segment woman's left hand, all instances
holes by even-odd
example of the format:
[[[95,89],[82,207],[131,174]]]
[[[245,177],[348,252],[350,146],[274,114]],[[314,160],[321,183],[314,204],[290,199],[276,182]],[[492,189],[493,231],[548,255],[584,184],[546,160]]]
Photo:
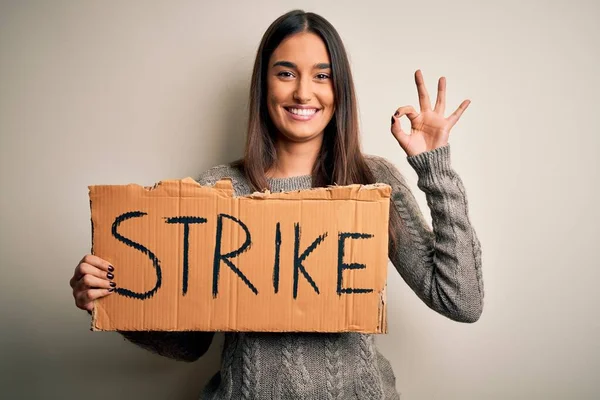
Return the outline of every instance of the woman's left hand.
[[[438,91],[436,103],[432,111],[428,93],[426,89],[421,71],[417,70],[415,73],[415,79],[419,97],[420,109],[421,113],[417,113],[412,106],[408,106],[400,107],[392,117],[392,121],[391,132],[408,156],[412,156],[441,147],[447,144],[450,131],[459,119],[470,103],[470,100],[463,101],[456,111],[447,118],[444,117],[445,107],[446,80],[444,76],[440,78],[438,84]],[[411,123],[411,134],[409,135],[402,130],[400,119],[403,115],[407,115]]]

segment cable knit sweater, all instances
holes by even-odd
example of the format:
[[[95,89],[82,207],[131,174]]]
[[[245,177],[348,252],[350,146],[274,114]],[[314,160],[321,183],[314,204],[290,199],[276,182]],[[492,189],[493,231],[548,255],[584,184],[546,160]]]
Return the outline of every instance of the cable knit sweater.
[[[366,159],[378,182],[387,183],[392,187],[391,205],[397,209],[401,218],[397,248],[389,248],[389,257],[396,269],[411,288],[429,307],[453,320],[464,322],[475,322],[481,314],[483,305],[483,285],[481,271],[481,250],[479,241],[469,220],[467,199],[462,181],[450,165],[450,146],[448,145],[406,158],[418,175],[417,185],[425,194],[432,217],[433,230],[429,228],[403,176],[393,164],[384,158],[368,155]],[[201,399],[369,399],[400,399],[395,387],[395,376],[387,359],[381,355],[374,343],[374,335],[357,333],[256,333],[228,332],[225,336],[220,372],[212,378],[201,394]],[[213,332],[121,332],[127,339],[154,352],[177,359],[192,361],[204,354],[212,340]],[[251,194],[249,184],[240,171],[228,165],[219,165],[208,170],[199,177],[199,184],[212,185],[221,178],[231,176],[236,196]],[[311,176],[270,179],[271,191],[287,191],[311,188]]]

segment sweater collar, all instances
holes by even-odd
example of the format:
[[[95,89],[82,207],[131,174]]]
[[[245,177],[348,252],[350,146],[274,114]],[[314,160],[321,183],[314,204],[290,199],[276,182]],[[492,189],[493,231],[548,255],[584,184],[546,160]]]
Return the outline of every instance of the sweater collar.
[[[283,192],[301,190],[308,189],[312,188],[312,175],[301,175],[297,176],[282,178],[268,178],[267,180],[271,188],[271,192]]]

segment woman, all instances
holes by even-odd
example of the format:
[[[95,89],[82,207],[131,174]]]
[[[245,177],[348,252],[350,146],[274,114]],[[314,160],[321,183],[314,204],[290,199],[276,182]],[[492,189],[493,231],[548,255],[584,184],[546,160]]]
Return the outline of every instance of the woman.
[[[425,192],[431,210],[434,230],[428,227],[409,188],[400,172],[388,161],[380,157],[363,155],[360,150],[356,101],[348,59],[339,35],[327,21],[318,15],[296,10],[281,16],[267,30],[259,47],[252,76],[249,123],[244,158],[231,164],[213,167],[199,177],[201,185],[212,185],[222,177],[232,177],[236,195],[245,195],[257,190],[285,191],[337,184],[384,182],[392,186],[389,256],[394,266],[412,289],[430,308],[456,321],[475,322],[482,313],[481,246],[469,221],[465,188],[450,163],[449,133],[469,104],[465,100],[453,114],[445,118],[445,79],[440,77],[436,104],[432,110],[420,70],[415,75],[420,105],[420,114],[412,106],[400,107],[391,118],[391,130],[418,176],[418,187]],[[233,333],[226,333],[221,370],[206,386],[202,398],[235,399],[397,399],[394,374],[387,359],[378,352],[371,335],[356,333],[317,334],[313,333]],[[213,332],[120,332],[130,341],[163,355],[190,361],[203,355],[211,343]],[[87,255],[79,264],[71,281],[76,304],[80,309],[92,310],[93,300],[113,293],[118,270],[96,256]],[[411,135],[401,129],[399,118],[404,115],[411,121]]]

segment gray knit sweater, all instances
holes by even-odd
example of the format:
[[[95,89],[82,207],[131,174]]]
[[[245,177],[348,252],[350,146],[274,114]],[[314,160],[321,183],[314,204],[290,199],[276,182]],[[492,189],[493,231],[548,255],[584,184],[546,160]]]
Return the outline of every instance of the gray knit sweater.
[[[481,314],[483,305],[483,284],[481,272],[481,250],[479,241],[469,220],[467,199],[462,181],[450,165],[450,146],[447,145],[406,159],[418,175],[418,187],[425,192],[427,203],[431,211],[433,230],[429,228],[404,178],[395,166],[384,158],[368,155],[367,161],[378,182],[387,183],[392,187],[392,205],[398,210],[401,220],[398,247],[389,249],[389,258],[404,280],[429,307],[453,320],[463,322],[475,322]],[[369,399],[398,399],[394,374],[387,359],[380,354],[370,334],[351,333],[254,333],[226,332],[220,372],[213,377],[201,394],[201,399]],[[213,336],[213,332],[122,332],[126,338],[143,347],[163,355],[182,360],[195,361],[208,349]],[[221,178],[231,176],[236,196],[251,194],[249,184],[240,171],[228,165],[219,165],[203,173],[198,181],[203,185],[212,185]],[[307,176],[270,179],[271,191],[287,191],[311,188],[311,177]]]

